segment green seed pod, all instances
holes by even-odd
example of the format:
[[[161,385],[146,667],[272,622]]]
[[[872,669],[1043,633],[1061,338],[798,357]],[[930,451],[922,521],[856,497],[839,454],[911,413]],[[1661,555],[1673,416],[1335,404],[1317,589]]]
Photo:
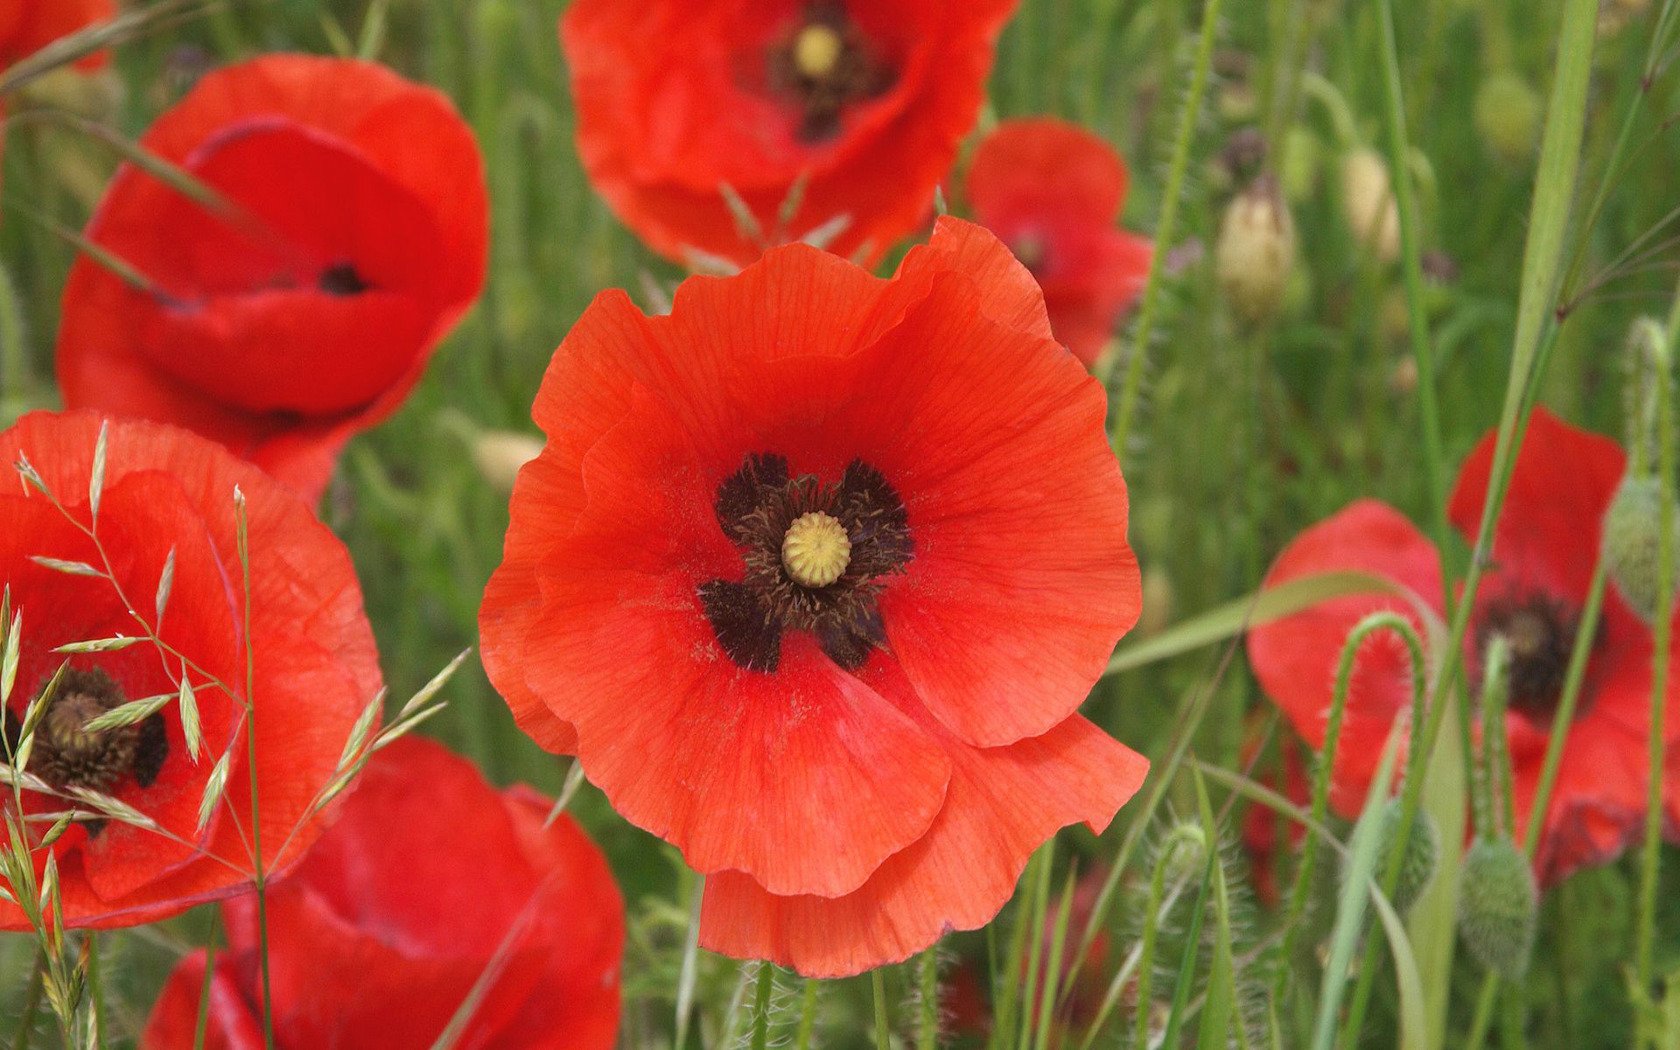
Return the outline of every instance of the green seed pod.
[[[1404,915],[1427,889],[1434,876],[1438,863],[1440,849],[1438,828],[1428,812],[1420,810],[1415,813],[1410,836],[1406,843],[1400,876],[1392,897],[1392,903],[1399,914]],[[1383,845],[1378,873],[1379,880],[1385,875],[1397,846],[1403,806],[1399,798],[1389,800],[1384,807],[1381,830]]]
[[[1207,865],[1208,840],[1205,832],[1199,823],[1185,821],[1175,825],[1159,839],[1154,864],[1163,865],[1163,873],[1168,883],[1200,880]]]
[[[1661,523],[1662,493],[1659,478],[1650,476],[1624,478],[1604,517],[1602,533],[1603,555],[1610,578],[1630,608],[1648,624],[1653,622],[1660,601],[1658,572]],[[1680,558],[1680,531],[1677,532],[1672,550]],[[1676,515],[1676,524],[1680,524],[1680,515]]]
[[[1537,92],[1518,75],[1508,71],[1493,74],[1483,81],[1476,95],[1474,106],[1475,126],[1483,140],[1498,157],[1510,164],[1522,164],[1533,155],[1542,123],[1543,105]]]
[[[1467,853],[1462,864],[1458,922],[1459,932],[1471,954],[1486,967],[1509,980],[1520,979],[1527,970],[1536,932],[1538,909],[1538,890],[1531,867],[1525,855],[1508,839],[1479,839]]]

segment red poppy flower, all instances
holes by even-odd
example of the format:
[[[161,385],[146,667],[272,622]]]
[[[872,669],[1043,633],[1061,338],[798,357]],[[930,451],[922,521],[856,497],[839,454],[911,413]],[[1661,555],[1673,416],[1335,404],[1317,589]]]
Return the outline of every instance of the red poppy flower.
[[[1115,228],[1129,179],[1122,159],[1106,141],[1074,124],[1048,118],[1004,121],[977,149],[967,176],[966,193],[977,221],[991,229],[1033,273],[1042,288],[1054,333],[1084,364],[1093,363],[1110,337],[1120,315],[1140,294],[1148,274],[1153,246],[1150,241]]]
[[[1065,824],[1105,825],[1138,785],[1146,763],[1074,713],[1140,606],[1136,563],[1126,542],[1126,488],[1104,437],[1102,389],[1051,340],[1038,289],[996,240],[976,226],[947,218],[889,282],[805,245],[778,248],[735,278],[691,278],[666,317],[646,318],[617,290],[599,295],[555,354],[533,411],[549,442],[516,483],[504,563],[492,577],[480,617],[485,666],[523,726],[544,746],[573,752],[626,818],[675,843],[707,879],[701,941],[730,955],[769,958],[813,976],[852,973],[915,953],[949,929],[979,927],[1000,909],[1032,850]]]
[[[63,37],[116,16],[115,0],[0,0],[0,68],[32,54]],[[99,52],[80,61],[77,67],[85,69],[99,68],[108,60],[104,52]]]
[[[236,487],[246,497],[251,573],[249,630],[264,863],[269,872],[287,868],[319,834],[311,803],[332,777],[356,717],[381,686],[376,654],[348,553],[294,495],[214,444],[173,428],[138,422],[110,423],[104,484],[96,520],[88,496],[100,420],[90,413],[34,413],[0,436],[0,459],[9,464],[26,456],[64,511],[31,487],[0,488],[0,568],[23,627],[17,685],[5,715],[5,737],[16,748],[28,703],[42,695],[66,655],[53,651],[66,643],[145,634],[136,616],[145,616],[169,651],[145,641],[119,650],[68,656],[69,668],[46,704],[26,770],[42,779],[50,792],[24,791],[25,813],[63,812],[79,789],[110,795],[160,826],[151,830],[115,819],[80,822],[49,847],[58,860],[66,926],[118,926],[142,922],[236,892],[250,881],[251,775],[247,764],[244,594],[233,497]],[[189,661],[204,749],[195,761],[175,702],[133,726],[90,734],[81,728],[88,719],[121,703],[177,691],[183,656]],[[231,753],[225,798],[201,833],[197,813],[214,765]],[[109,569],[112,579],[56,571],[38,556]],[[172,558],[173,580],[161,618],[153,614],[154,595]],[[25,921],[16,905],[0,902],[0,929],[19,929]],[[96,522],[97,545],[82,531]],[[36,862],[44,866],[49,849],[37,849]]]
[[[980,107],[997,37],[1019,0],[580,0],[569,7],[560,26],[578,112],[578,150],[590,180],[618,216],[654,250],[679,262],[695,263],[697,251],[745,265],[769,242],[798,239],[835,221],[846,224],[827,244],[835,252],[872,262],[929,219],[935,195]],[[730,191],[752,212],[764,237],[745,237],[726,198]]]
[[[1487,642],[1503,632],[1512,647],[1511,698],[1507,718],[1516,811],[1525,815],[1533,800],[1551,723],[1599,549],[1602,519],[1624,471],[1624,455],[1613,441],[1567,426],[1541,408],[1532,417],[1493,542],[1493,565],[1477,595],[1463,660],[1475,686]],[[1642,833],[1645,803],[1652,653],[1652,634],[1612,588],[1607,596],[1536,858],[1537,875],[1548,884],[1577,868],[1611,860]],[[1382,597],[1341,598],[1257,629],[1249,635],[1249,657],[1264,688],[1311,746],[1322,747],[1336,662],[1345,638],[1361,615],[1385,607],[1416,617],[1404,602]],[[1362,500],[1302,534],[1283,552],[1267,577],[1268,584],[1331,570],[1366,570],[1396,580],[1439,611],[1442,599],[1441,572],[1433,546],[1409,521],[1385,504]],[[1368,789],[1388,730],[1411,699],[1401,642],[1379,635],[1364,645],[1355,668],[1333,779],[1335,808],[1351,817]],[[1474,449],[1462,470],[1449,507],[1453,523],[1468,540],[1478,527],[1491,469],[1494,435],[1490,433]],[[1669,827],[1680,827],[1680,681],[1669,692]]]
[[[152,282],[151,289],[134,288],[88,256],[77,260],[64,293],[57,372],[68,404],[176,423],[215,439],[310,497],[318,495],[345,440],[393,412],[421,375],[432,349],[476,298],[485,273],[487,209],[481,162],[472,135],[445,97],[372,63],[276,54],[210,74],[141,138],[141,145],[196,175],[240,209],[239,215],[219,214],[130,165],[119,171],[87,230],[87,238],[129,263]]]
[[[495,791],[472,764],[428,739],[407,736],[374,754],[337,822],[290,877],[273,888],[268,899],[269,949],[276,1042],[282,1050],[375,1046],[401,1050],[430,1048],[486,971],[495,974],[456,1047],[518,1047],[533,1050],[611,1050],[619,1017],[619,968],[625,935],[623,902],[601,852],[568,816],[545,823],[552,802],[527,787]],[[214,959],[206,1047],[243,1050],[262,1046],[258,924],[255,900],[248,895],[224,905],[228,947]],[[184,959],[163,990],[141,1041],[145,1050],[186,1050],[193,1046],[205,971],[205,953]]]

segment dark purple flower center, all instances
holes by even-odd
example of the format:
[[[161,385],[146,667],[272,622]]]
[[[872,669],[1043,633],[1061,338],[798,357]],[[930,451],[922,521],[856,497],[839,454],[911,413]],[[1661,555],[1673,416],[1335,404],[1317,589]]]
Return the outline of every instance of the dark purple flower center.
[[[1561,699],[1570,657],[1579,628],[1580,612],[1572,605],[1542,591],[1525,595],[1500,597],[1486,603],[1479,614],[1476,632],[1477,650],[1485,653],[1494,636],[1503,636],[1509,648],[1509,707],[1539,724],[1550,723]],[[1584,698],[1578,712],[1585,709]]]
[[[837,484],[823,485],[815,475],[790,476],[787,458],[770,452],[748,455],[740,469],[721,482],[713,506],[721,529],[742,551],[746,570],[742,581],[711,580],[698,588],[702,607],[723,651],[741,668],[773,673],[779,665],[782,634],[789,629],[812,632],[824,652],[845,670],[862,667],[874,647],[886,641],[877,600],[883,576],[902,571],[914,556],[905,503],[880,471],[859,460],[847,466]]]
[[[773,44],[768,55],[768,83],[773,93],[791,101],[801,113],[798,137],[810,145],[832,140],[841,130],[841,115],[848,104],[880,96],[890,88],[896,77],[869,45],[839,0],[811,0],[793,31]]]
[[[75,787],[106,793],[128,774],[132,774],[141,787],[149,787],[156,779],[169,748],[162,715],[155,713],[131,725],[90,731],[87,722],[127,702],[117,683],[101,669],[69,668],[48,695],[36,702],[45,705],[35,725],[32,753],[26,770],[61,792]],[[3,728],[6,754],[14,754],[21,743],[22,724],[16,713],[7,710]]]

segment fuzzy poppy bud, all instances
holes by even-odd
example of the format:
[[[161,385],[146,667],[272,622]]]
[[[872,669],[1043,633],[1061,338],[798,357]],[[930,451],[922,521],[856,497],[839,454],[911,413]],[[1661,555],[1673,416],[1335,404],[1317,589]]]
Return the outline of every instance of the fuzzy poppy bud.
[[[1400,875],[1390,900],[1397,912],[1403,916],[1426,890],[1436,871],[1439,855],[1439,834],[1435,823],[1426,811],[1419,810],[1415,814],[1410,834],[1406,842]],[[1381,817],[1380,831],[1382,846],[1375,877],[1380,881],[1385,877],[1396,849],[1402,814],[1402,805],[1400,799],[1391,799],[1385,804]]]
[[[1471,954],[1487,968],[1510,980],[1519,979],[1526,971],[1536,935],[1538,891],[1532,868],[1523,853],[1508,839],[1480,839],[1469,849],[1462,864],[1458,922],[1459,932]]]
[[[1216,251],[1217,274],[1226,300],[1242,319],[1252,324],[1262,324],[1276,317],[1282,306],[1296,255],[1296,238],[1292,218],[1274,177],[1267,175],[1258,178],[1230,202],[1224,215]]]
[[[515,431],[486,430],[477,434],[471,441],[471,454],[473,462],[481,476],[500,492],[511,492],[520,468],[542,452],[543,443],[540,439]]]
[[[1362,148],[1349,153],[1343,160],[1342,179],[1344,215],[1349,228],[1359,242],[1375,253],[1381,262],[1390,263],[1398,259],[1400,251],[1399,215],[1387,167],[1380,155],[1372,149]]]
[[[1533,154],[1541,126],[1543,111],[1542,103],[1536,91],[1518,75],[1509,71],[1492,74],[1480,85],[1474,102],[1474,121],[1478,133],[1497,156],[1508,163],[1517,164],[1525,161]]]
[[[1610,578],[1629,607],[1648,624],[1654,621],[1660,600],[1658,572],[1661,526],[1662,492],[1659,479],[1653,476],[1624,477],[1605,515],[1602,532],[1603,556]],[[1680,555],[1680,529],[1671,550]]]
[[[1166,879],[1169,883],[1197,880],[1203,875],[1207,863],[1209,846],[1206,833],[1200,824],[1190,821],[1184,821],[1175,825],[1161,837],[1156,851],[1155,864],[1163,866]]]

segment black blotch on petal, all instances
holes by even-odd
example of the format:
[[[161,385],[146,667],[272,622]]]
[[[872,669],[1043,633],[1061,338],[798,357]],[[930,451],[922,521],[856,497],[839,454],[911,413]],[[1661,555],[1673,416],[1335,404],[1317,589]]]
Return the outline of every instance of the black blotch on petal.
[[[103,818],[93,818],[81,822],[89,839],[99,838],[106,826],[107,820]]]
[[[162,714],[153,714],[138,725],[136,747],[133,762],[133,772],[138,785],[143,788],[150,787],[156,780],[169,753],[169,746],[164,720]]]
[[[789,466],[785,457],[772,453],[755,453],[747,456],[742,466],[719,485],[714,502],[714,512],[721,527],[727,536],[739,542],[745,538],[744,521],[762,504],[764,489],[780,489],[789,482]]]
[[[371,287],[362,277],[351,263],[338,263],[323,271],[318,280],[318,286],[321,291],[334,296],[347,297],[356,295],[366,291]]]
[[[884,624],[878,609],[871,601],[852,621],[823,623],[815,633],[820,647],[842,670],[855,671],[865,665],[873,649],[885,642]]]
[[[20,720],[12,710],[8,709],[4,713],[3,725],[0,729],[0,754],[13,754],[20,740],[22,727]]]
[[[900,570],[912,559],[913,551],[907,509],[897,491],[879,470],[860,460],[854,460],[844,471],[834,498],[836,515],[846,527],[851,541],[856,571],[872,577]]]
[[[698,590],[704,612],[722,649],[733,662],[745,669],[769,673],[774,672],[779,665],[782,626],[761,603],[753,591],[743,584],[719,579],[701,585]]]

